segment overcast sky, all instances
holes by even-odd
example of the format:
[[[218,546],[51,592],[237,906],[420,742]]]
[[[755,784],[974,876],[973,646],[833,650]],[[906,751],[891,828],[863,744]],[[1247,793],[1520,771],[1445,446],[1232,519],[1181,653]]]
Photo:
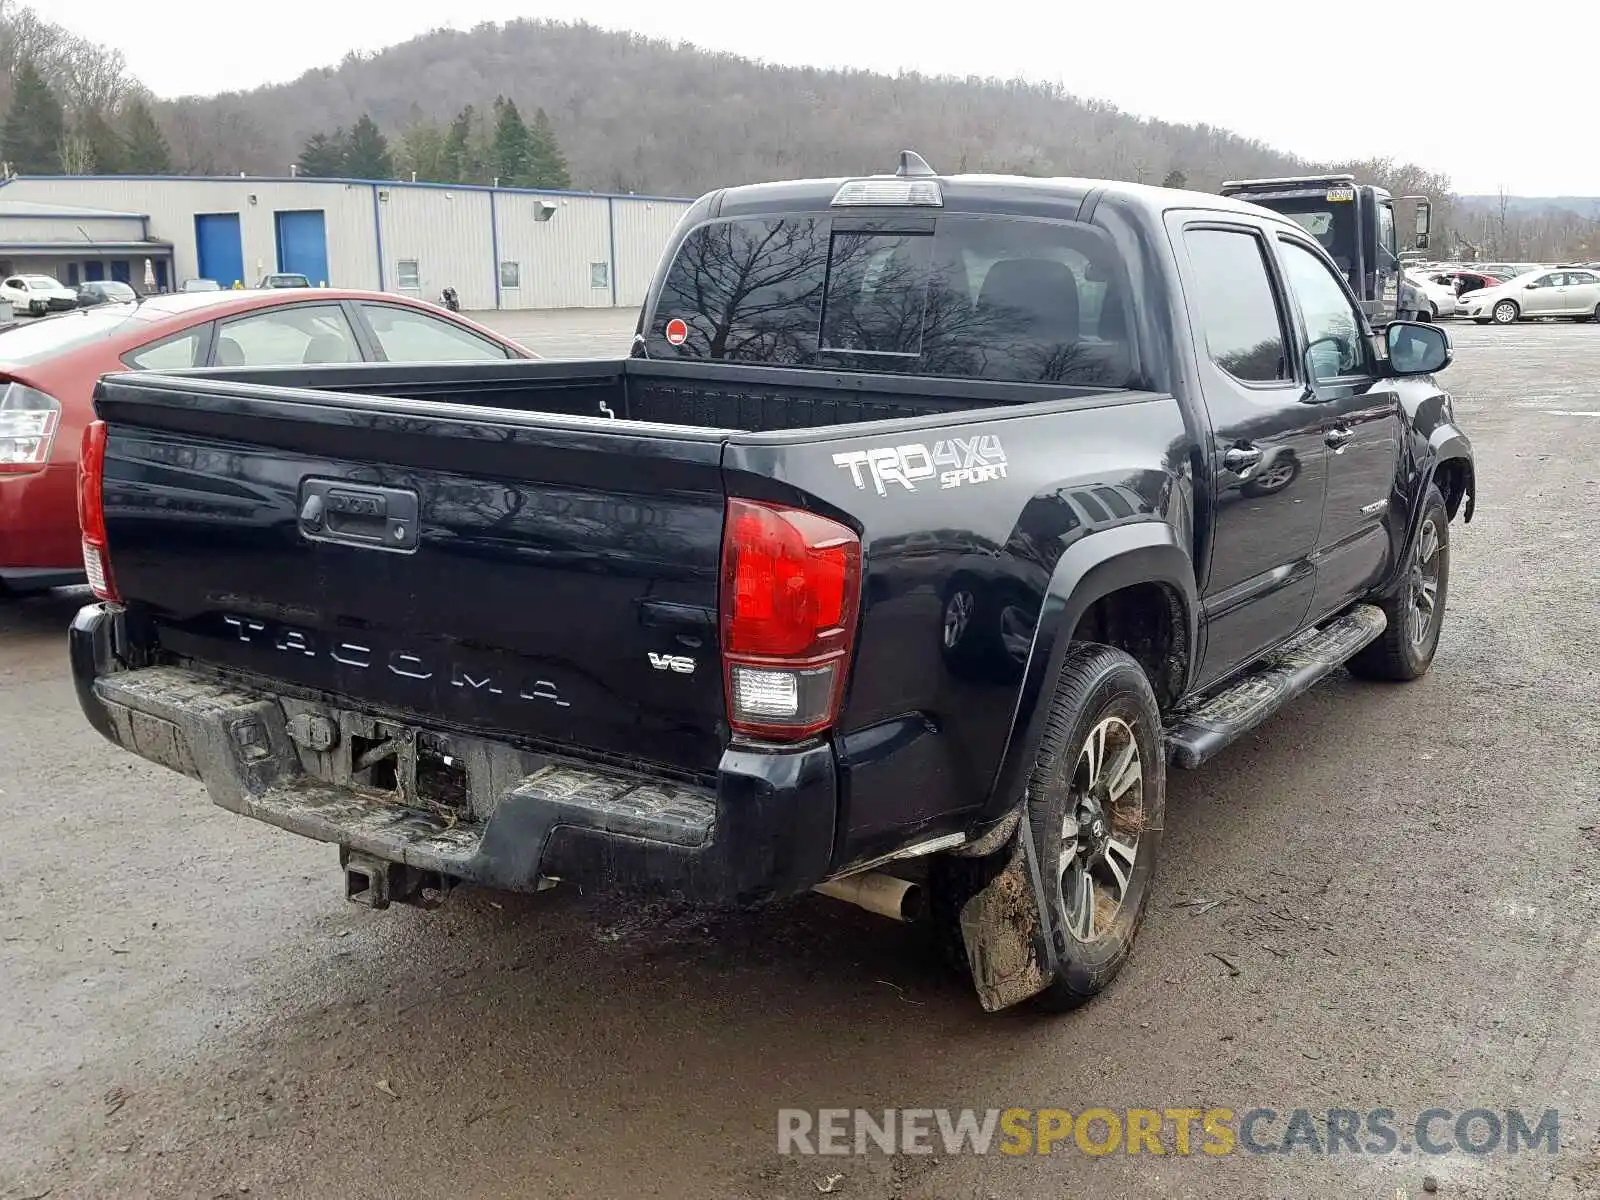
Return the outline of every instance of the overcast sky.
[[[427,3],[416,0],[33,0],[43,16],[124,52],[134,73],[160,96],[213,92],[289,80],[313,67],[335,63],[349,50],[375,50],[440,26],[459,28],[521,16],[575,19],[734,52],[773,62],[1058,80],[1080,96],[1103,98],[1130,112],[1181,122],[1209,122],[1313,158],[1393,156],[1446,172],[1461,193],[1490,193],[1502,184],[1521,195],[1600,195],[1600,107],[1596,101],[1596,59],[1584,52],[1569,58],[1554,40],[1566,3],[1492,9],[1493,33],[1468,11],[1469,0],[1440,4],[1346,2],[1350,18],[1331,0],[1306,4],[1236,0],[1227,7],[1149,0],[1096,4],[1003,0],[944,4],[963,18],[932,17],[933,6],[847,0],[764,3],[743,0],[461,0]],[[1439,34],[1467,30],[1476,47],[1456,53],[1430,48],[1407,66],[1407,30]],[[1572,4],[1580,29],[1594,19]],[[537,102],[537,80],[528,80],[528,96]]]

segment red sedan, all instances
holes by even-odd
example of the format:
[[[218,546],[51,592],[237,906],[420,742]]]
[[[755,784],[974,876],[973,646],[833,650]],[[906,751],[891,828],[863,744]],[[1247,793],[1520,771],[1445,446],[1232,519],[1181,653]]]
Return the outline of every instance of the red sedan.
[[[364,362],[456,362],[538,357],[533,352],[461,316],[416,300],[389,294],[331,289],[284,289],[187,293],[154,296],[135,303],[108,304],[13,326],[0,332],[0,593],[79,583],[83,578],[76,510],[76,469],[82,430],[92,418],[92,391],[100,375],[123,370]]]

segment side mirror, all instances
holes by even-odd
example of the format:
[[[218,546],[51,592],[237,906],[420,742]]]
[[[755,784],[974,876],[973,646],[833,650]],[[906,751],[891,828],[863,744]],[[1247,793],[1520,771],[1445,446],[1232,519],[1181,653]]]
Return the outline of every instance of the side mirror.
[[[1387,325],[1384,329],[1390,372],[1394,376],[1408,376],[1432,374],[1446,368],[1454,357],[1449,335],[1436,325],[1397,321]]]
[[[1425,200],[1418,200],[1415,230],[1415,247],[1420,250],[1428,247],[1430,238],[1431,216],[1431,205]]]

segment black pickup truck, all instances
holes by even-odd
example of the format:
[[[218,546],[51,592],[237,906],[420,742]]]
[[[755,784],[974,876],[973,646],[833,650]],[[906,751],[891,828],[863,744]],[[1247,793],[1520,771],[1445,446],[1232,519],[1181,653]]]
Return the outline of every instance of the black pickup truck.
[[[950,937],[988,1010],[1034,996],[1055,1009],[1082,1003],[1115,976],[1140,926],[1161,841],[1167,763],[1194,768],[1342,663],[1361,678],[1408,681],[1429,669],[1445,612],[1452,518],[1470,519],[1475,484],[1471,450],[1434,375],[1451,361],[1444,331],[1397,322],[1376,334],[1325,252],[1294,221],[1230,198],[1099,181],[939,176],[909,152],[895,175],[731,187],[700,199],[671,239],[626,360],[290,368],[108,376],[98,385],[80,487],[86,567],[100,599],[75,618],[70,656],[83,711],[117,745],[203,781],[218,805],[338,846],[351,899],[433,904],[460,881],[507,889],[641,887],[703,902],[747,906],[817,889],[893,915],[921,911]]]

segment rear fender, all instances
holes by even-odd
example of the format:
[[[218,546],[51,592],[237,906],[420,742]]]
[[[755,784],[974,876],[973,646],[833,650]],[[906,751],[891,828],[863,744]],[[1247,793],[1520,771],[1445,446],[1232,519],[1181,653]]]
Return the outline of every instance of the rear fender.
[[[1159,583],[1172,589],[1180,598],[1185,626],[1183,677],[1185,687],[1192,680],[1197,654],[1197,602],[1192,560],[1174,528],[1164,522],[1150,521],[1115,527],[1089,536],[1072,545],[1056,563],[1043,603],[1005,749],[975,834],[1004,818],[1020,802],[1044,730],[1053,691],[1073,633],[1093,603],[1118,590],[1141,583]]]

